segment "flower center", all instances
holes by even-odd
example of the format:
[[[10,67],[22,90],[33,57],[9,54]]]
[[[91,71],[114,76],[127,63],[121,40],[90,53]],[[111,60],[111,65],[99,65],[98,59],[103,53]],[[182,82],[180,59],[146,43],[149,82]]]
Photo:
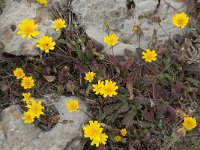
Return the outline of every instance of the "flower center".
[[[18,76],[22,76],[22,72],[18,72]]]
[[[25,85],[26,84],[28,86],[32,83],[30,81],[26,81]]]
[[[177,22],[181,25],[183,24],[183,20],[182,19]]]
[[[113,38],[110,38],[110,43],[114,44],[113,43],[115,42]]]
[[[34,30],[31,26],[27,26],[25,27],[25,31],[28,35],[28,33],[32,33]]]
[[[148,58],[146,59],[153,59],[153,55],[150,53],[149,54],[148,53],[146,57]]]
[[[62,23],[59,22],[57,25],[59,28],[62,26]]]
[[[111,93],[112,92],[112,88],[109,87],[104,90],[108,93]]]

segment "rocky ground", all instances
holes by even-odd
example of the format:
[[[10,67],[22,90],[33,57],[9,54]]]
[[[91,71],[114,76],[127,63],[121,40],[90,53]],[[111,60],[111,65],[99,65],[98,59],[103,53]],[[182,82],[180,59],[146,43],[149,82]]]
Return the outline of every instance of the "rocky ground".
[[[90,141],[83,138],[82,127],[92,118],[106,124],[114,130],[106,129],[109,138],[105,148],[102,144],[98,149],[141,150],[166,149],[189,149],[200,150],[200,130],[199,125],[182,139],[175,141],[176,130],[180,127],[182,119],[176,114],[178,109],[196,118],[200,124],[200,68],[200,53],[199,2],[195,0],[162,0],[150,0],[146,1],[136,0],[57,0],[48,0],[48,7],[42,7],[33,0],[0,0],[0,91],[0,149],[10,150],[15,149],[29,150],[34,149],[67,150],[96,149],[90,145]],[[27,125],[23,123],[22,116],[24,105],[21,100],[23,89],[13,75],[13,70],[17,67],[22,67],[28,74],[33,76],[37,83],[31,91],[34,98],[42,100],[45,105],[45,115],[33,124]],[[56,40],[56,49],[48,54],[43,54],[35,47],[36,39],[30,40],[21,39],[16,33],[18,29],[17,25],[26,17],[34,18],[39,25],[39,32],[51,36]],[[91,87],[84,79],[84,74],[90,70],[96,71],[98,79],[112,79],[119,85],[118,96],[106,99],[94,94]],[[187,28],[183,29],[175,28],[171,21],[171,16],[178,11],[187,12],[191,19]],[[144,63],[141,57],[142,51],[149,47],[156,50],[158,57],[156,63]],[[120,42],[112,50],[105,45],[103,39],[110,32],[115,32],[118,36]],[[68,113],[65,104],[71,97],[79,100],[81,110],[74,113]],[[67,21],[68,26],[60,32],[54,32],[52,28],[54,19],[60,17]],[[117,143],[114,138],[116,134],[115,129],[127,128],[128,132],[127,136]],[[136,33],[132,32],[134,24],[138,26],[141,31]]]

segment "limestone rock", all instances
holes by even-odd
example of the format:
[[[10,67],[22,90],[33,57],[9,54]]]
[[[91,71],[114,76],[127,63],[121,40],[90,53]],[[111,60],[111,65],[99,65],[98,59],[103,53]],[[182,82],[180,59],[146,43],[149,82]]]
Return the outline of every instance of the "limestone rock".
[[[0,149],[8,150],[12,149],[33,150],[37,149],[44,150],[61,150],[65,149],[70,150],[79,150],[83,149],[83,144],[81,140],[82,136],[82,129],[85,123],[87,122],[88,118],[82,111],[78,111],[71,113],[67,110],[66,106],[66,102],[72,99],[77,99],[79,102],[79,108],[87,112],[87,108],[83,101],[80,100],[75,97],[56,96],[52,95],[46,95],[44,99],[39,99],[47,103],[53,103],[59,112],[60,116],[59,122],[63,122],[63,120],[67,120],[67,123],[58,123],[49,131],[43,131],[38,128],[36,128],[34,124],[28,125],[24,124],[22,118],[21,120],[22,115],[20,111],[18,106],[12,106],[3,110],[1,115],[2,119],[0,123]]]
[[[104,22],[106,18],[110,20],[111,30],[116,33],[121,41],[120,44],[113,48],[116,55],[123,55],[125,48],[130,50],[135,51],[135,49],[139,47],[139,40],[137,36],[132,34],[132,28],[135,23],[140,26],[143,32],[143,35],[140,40],[140,47],[144,49],[149,48],[155,29],[156,31],[158,43],[165,41],[168,37],[168,36],[154,19],[158,16],[161,18],[161,24],[165,31],[169,33],[172,37],[175,34],[179,33],[179,34],[183,33],[183,29],[179,29],[175,27],[172,23],[171,18],[173,14],[178,13],[174,9],[170,7],[163,1],[161,1],[160,5],[157,12],[154,16],[148,17],[149,14],[153,14],[158,4],[158,0],[134,0],[135,4],[135,8],[128,13],[127,4],[127,0],[73,0],[72,6],[74,11],[77,15],[80,23],[86,30],[87,35],[96,42],[100,43],[104,47],[106,46],[103,41],[104,37],[107,33],[105,31]],[[166,0],[166,2],[169,2],[172,6],[180,11],[186,10],[184,3],[173,0]],[[124,40],[129,41],[127,42],[131,44],[125,44]]]
[[[35,2],[24,0],[17,1],[15,0],[6,0],[5,3],[6,7],[3,9],[3,13],[1,14],[0,15],[0,27],[1,25],[0,32],[0,53],[5,52],[15,55],[32,55],[34,56],[39,54],[39,52],[36,48],[36,41],[38,40],[33,38],[29,40],[20,38],[22,36],[15,33],[19,30],[18,29],[17,25],[22,22],[24,18],[34,19],[37,24],[38,22],[38,31],[41,33],[35,38],[38,38],[44,35],[52,36],[55,41],[60,35],[60,31],[56,32],[53,28],[53,23],[52,18],[49,14],[48,8],[45,8],[39,4],[34,1]]]
[[[12,106],[3,110],[1,116],[2,120],[0,123],[0,138],[1,136],[0,143],[0,149],[15,149],[17,150],[22,148],[26,146],[28,143],[37,138],[37,137],[41,131],[39,128],[35,128],[35,127],[33,124],[29,125],[25,125],[22,120],[22,114],[20,111],[19,106]]]

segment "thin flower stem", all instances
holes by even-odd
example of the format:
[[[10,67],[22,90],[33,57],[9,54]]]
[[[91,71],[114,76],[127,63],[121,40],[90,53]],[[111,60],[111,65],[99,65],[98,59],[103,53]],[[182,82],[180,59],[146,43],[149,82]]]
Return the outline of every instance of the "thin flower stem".
[[[177,137],[173,138],[171,142],[169,143],[162,149],[160,150],[168,150],[174,145],[177,140],[178,142],[179,136],[175,136]]]
[[[170,7],[179,13],[181,12],[178,10],[173,6],[165,0],[163,0],[168,6],[169,7]]]
[[[93,120],[95,119],[84,110],[83,109],[79,109],[77,110],[81,111],[86,115]]]
[[[160,27],[164,32],[167,36],[169,36],[170,39],[171,37],[172,36],[168,33],[167,32],[160,23],[158,23]]]
[[[56,45],[56,47],[62,51],[63,53],[67,55],[68,54],[64,51],[65,50],[60,47],[61,46]]]
[[[101,123],[101,126],[110,130],[114,130],[119,131],[119,129],[115,129],[112,127],[103,123]]]
[[[113,47],[112,45],[112,54],[114,57]]]

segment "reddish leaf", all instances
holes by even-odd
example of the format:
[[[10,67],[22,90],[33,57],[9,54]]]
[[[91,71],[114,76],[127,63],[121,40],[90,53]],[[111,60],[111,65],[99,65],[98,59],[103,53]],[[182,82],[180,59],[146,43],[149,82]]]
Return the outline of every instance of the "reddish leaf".
[[[148,121],[152,121],[150,122],[154,121],[155,113],[155,112],[152,108],[149,112],[146,106],[143,114],[144,119]]]
[[[154,85],[156,86],[153,86],[153,90],[154,98],[156,99],[160,99],[160,98],[164,99],[168,99],[170,94],[171,93],[164,88],[164,87],[158,85]]]
[[[126,69],[130,69],[133,64],[133,59],[132,58],[128,58],[125,62],[123,67]]]
[[[78,69],[80,72],[84,74],[89,71],[88,67],[80,63],[76,63],[78,64],[75,64],[75,69]]]
[[[128,89],[129,95],[130,97],[128,98],[133,99],[133,80],[130,76],[127,80],[126,85],[127,91]]]
[[[11,91],[11,94],[12,92],[14,96],[20,97],[22,94],[18,91]]]
[[[59,72],[58,79],[59,82],[62,83],[64,82],[64,76],[68,69],[67,65],[66,67],[65,65],[62,70]]]
[[[167,105],[163,103],[160,103],[157,105],[156,118],[164,117],[167,112]]]
[[[125,117],[122,119],[122,125],[125,125],[126,127],[127,128],[131,126],[131,124],[132,126],[134,122],[133,119],[134,115],[133,117],[131,114],[132,111],[128,111],[130,112],[126,113]]]
[[[93,44],[92,40],[89,40],[87,43],[86,47],[90,52],[93,48]]]
[[[3,84],[1,89],[4,93],[6,91],[11,87],[7,84]]]
[[[129,145],[129,150],[136,150],[130,143]]]
[[[138,96],[134,98],[134,100],[142,105],[146,106],[150,106],[151,104],[149,99],[143,96]]]
[[[105,150],[105,146],[102,144],[100,144],[98,148],[97,146],[97,150]]]
[[[51,71],[50,67],[48,66],[44,68],[45,74],[46,75],[50,75]]]
[[[152,137],[151,133],[147,133],[145,136],[145,138],[141,141],[144,141],[146,143],[151,141]]]
[[[108,58],[110,62],[111,60],[112,64],[117,65],[118,65],[119,61],[117,57],[115,56],[109,55]]]
[[[188,1],[187,4],[188,11],[191,12],[195,10],[194,7],[195,9],[196,3],[194,0],[186,0]]]
[[[95,68],[93,69],[98,70],[101,66],[101,64],[97,63],[95,59],[93,62],[92,60],[92,68]]]
[[[70,92],[74,95],[75,86],[73,82],[74,81],[69,80],[66,85],[66,91],[69,92]]]
[[[55,76],[44,76],[44,77],[47,81],[48,82],[50,83],[54,81],[55,80]]]
[[[178,82],[171,88],[174,89],[177,93],[181,93],[181,91],[183,87],[184,84],[182,82]]]
[[[170,114],[173,118],[176,118],[177,114],[176,116],[176,112],[174,108],[170,106],[168,106],[167,109]]]

